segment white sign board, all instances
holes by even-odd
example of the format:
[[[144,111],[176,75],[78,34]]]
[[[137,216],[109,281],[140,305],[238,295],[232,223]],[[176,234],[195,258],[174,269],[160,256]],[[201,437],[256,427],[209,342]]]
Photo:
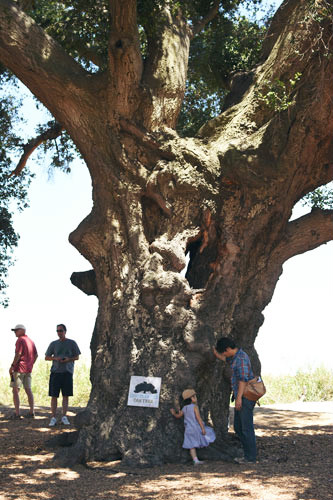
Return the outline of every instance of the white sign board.
[[[161,377],[156,377],[131,376],[127,406],[132,406],[149,407],[158,408],[159,404],[159,400],[161,384]]]

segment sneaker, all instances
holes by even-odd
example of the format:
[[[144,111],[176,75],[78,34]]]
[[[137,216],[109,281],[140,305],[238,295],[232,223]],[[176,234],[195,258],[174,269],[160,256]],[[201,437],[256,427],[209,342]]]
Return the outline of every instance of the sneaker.
[[[35,418],[35,414],[33,413],[28,413],[24,415],[24,418],[29,418],[33,419]]]
[[[61,423],[65,425],[70,425],[70,423],[67,417],[67,416],[64,415],[61,420]]]
[[[18,415],[14,414],[10,416],[9,419],[12,420],[20,420],[22,418],[21,415]]]
[[[196,465],[200,465],[204,464],[204,461],[196,460],[197,461],[193,461],[193,463],[196,467]]]
[[[237,457],[234,459],[234,463],[241,464],[257,463],[256,462],[255,460],[253,461],[248,460],[243,457]]]
[[[54,417],[52,417],[50,421],[49,426],[52,427],[56,425],[57,421],[58,420]]]

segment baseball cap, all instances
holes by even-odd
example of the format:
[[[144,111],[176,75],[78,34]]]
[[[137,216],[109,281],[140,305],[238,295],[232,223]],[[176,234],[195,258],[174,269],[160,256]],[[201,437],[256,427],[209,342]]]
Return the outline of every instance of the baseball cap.
[[[10,330],[14,331],[20,329],[26,330],[25,326],[22,324],[18,324],[13,328]]]

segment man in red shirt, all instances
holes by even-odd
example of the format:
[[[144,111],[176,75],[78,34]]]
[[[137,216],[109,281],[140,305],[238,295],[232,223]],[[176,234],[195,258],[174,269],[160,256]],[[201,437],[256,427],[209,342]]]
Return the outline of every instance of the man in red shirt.
[[[14,331],[17,338],[15,349],[15,357],[9,371],[11,378],[11,385],[13,392],[13,400],[15,409],[15,413],[12,418],[16,419],[20,419],[20,402],[19,395],[20,387],[23,385],[28,398],[30,410],[26,417],[34,418],[34,400],[31,388],[31,374],[33,367],[38,355],[34,342],[26,335],[26,329],[24,325],[18,324],[11,330]]]

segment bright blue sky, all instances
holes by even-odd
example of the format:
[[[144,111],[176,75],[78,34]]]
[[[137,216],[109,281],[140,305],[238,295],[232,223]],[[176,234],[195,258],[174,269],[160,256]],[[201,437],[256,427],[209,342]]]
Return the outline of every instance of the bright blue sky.
[[[55,325],[61,322],[67,325],[69,338],[74,338],[78,343],[84,357],[90,359],[89,345],[97,310],[97,298],[87,296],[71,285],[69,279],[72,272],[89,269],[90,265],[68,242],[68,235],[91,210],[91,184],[87,168],[78,161],[73,165],[72,172],[69,176],[56,171],[52,180],[48,180],[47,170],[32,160],[30,162],[37,176],[30,189],[30,208],[15,216],[15,227],[21,237],[19,245],[15,252],[16,264],[11,268],[8,281],[10,305],[6,310],[0,309],[0,321],[2,337],[2,348],[0,354],[0,366],[7,368],[13,356],[15,338],[10,329],[17,323],[25,323],[28,335],[33,338],[42,358],[50,341],[56,338]],[[332,322],[333,274],[333,241],[316,250],[296,257],[286,263],[271,303],[264,312],[266,319],[260,331],[256,344],[263,366],[263,373],[274,372],[290,372],[299,367],[324,364],[330,368],[333,348]],[[298,216],[303,212],[303,208],[297,207]]]

